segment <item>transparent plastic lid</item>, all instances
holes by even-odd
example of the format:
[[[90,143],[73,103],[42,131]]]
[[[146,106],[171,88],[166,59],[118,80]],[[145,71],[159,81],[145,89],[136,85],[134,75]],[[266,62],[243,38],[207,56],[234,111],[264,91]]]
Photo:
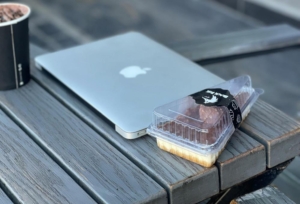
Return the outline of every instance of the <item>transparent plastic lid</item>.
[[[218,148],[218,144],[230,137],[235,128],[230,110],[224,106],[207,106],[207,104],[218,101],[222,97],[228,97],[227,95],[213,92],[215,90],[221,89],[229,92],[240,109],[241,114],[240,123],[249,112],[250,108],[262,92],[262,90],[252,88],[251,78],[248,76],[241,76],[217,85],[206,90],[211,93],[213,93],[210,98],[204,98],[204,104],[199,104],[193,95],[185,97],[180,99],[156,108],[153,112],[152,123],[147,130],[148,134],[163,139],[182,145],[188,146],[197,150],[212,150]]]

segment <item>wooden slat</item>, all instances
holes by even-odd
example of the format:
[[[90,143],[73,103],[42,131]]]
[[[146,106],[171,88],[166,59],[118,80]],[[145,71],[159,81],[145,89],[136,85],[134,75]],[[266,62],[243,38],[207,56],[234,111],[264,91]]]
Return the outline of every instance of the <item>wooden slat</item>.
[[[300,154],[300,123],[296,121],[282,112],[265,102],[259,100],[253,107],[250,114],[245,121],[241,126],[242,130],[263,144],[264,144],[267,150],[267,164],[269,168],[273,167],[279,164]]]
[[[57,98],[71,110],[95,130],[116,147],[136,164],[144,171],[159,183],[168,191],[169,199],[170,203],[195,203],[205,199],[219,192],[219,185],[218,172],[216,167],[208,168],[204,168],[198,165],[163,151],[157,147],[155,139],[149,136],[145,136],[141,138],[133,140],[126,140],[116,132],[112,126],[107,123],[99,114],[64,86],[53,78],[43,71],[37,70],[32,64],[32,75],[35,80],[53,95]]]
[[[276,188],[271,186],[269,186],[262,189],[261,189],[249,194],[247,194],[231,202],[230,204],[295,204],[295,202],[294,202]]]
[[[1,188],[0,190],[0,203],[3,204],[14,204],[12,202],[8,197],[2,190]]]
[[[264,27],[259,28],[240,31],[218,35],[215,35],[207,37],[196,39],[170,44],[169,47],[190,59],[194,61],[197,61],[230,56],[243,54],[269,50],[277,48],[281,48],[300,44],[300,30],[299,30],[288,25],[278,25],[274,26]]]
[[[248,179],[262,172],[266,169],[266,155],[264,146],[253,139],[244,133],[238,130],[236,130],[231,139],[230,139],[223,152],[217,160],[217,165],[219,169],[220,177],[220,185],[221,191]]]
[[[77,184],[50,158],[13,122],[0,110],[0,178],[2,188],[9,192],[14,202],[21,203],[30,203],[34,204],[47,203],[95,203],[91,197],[82,190],[78,184]],[[0,196],[0,203],[5,203],[8,199],[3,196]],[[4,92],[0,92],[1,95]]]
[[[124,156],[103,139],[94,131],[39,86],[33,81],[32,81],[21,89],[3,92],[0,93],[0,101],[1,107],[13,117],[31,136],[46,152],[76,180],[80,183],[83,188],[98,202],[117,203],[141,203],[146,202],[167,203],[166,191],[155,182],[142,171],[134,165]],[[54,182],[50,179],[49,183]]]

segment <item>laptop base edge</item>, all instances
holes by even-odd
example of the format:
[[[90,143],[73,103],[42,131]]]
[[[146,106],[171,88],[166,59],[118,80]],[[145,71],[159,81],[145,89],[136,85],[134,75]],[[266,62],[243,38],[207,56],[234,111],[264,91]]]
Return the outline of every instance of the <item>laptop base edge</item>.
[[[143,129],[139,131],[135,132],[127,132],[123,130],[119,127],[116,124],[115,127],[116,132],[117,132],[122,136],[127,139],[134,139],[138,138],[147,134],[146,131],[146,129]]]

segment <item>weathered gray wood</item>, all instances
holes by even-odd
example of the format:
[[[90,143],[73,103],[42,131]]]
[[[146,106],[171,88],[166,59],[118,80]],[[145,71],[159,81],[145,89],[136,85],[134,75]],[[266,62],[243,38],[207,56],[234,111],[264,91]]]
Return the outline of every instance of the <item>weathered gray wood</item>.
[[[229,141],[225,148],[223,152],[217,160],[217,165],[219,170],[220,178],[220,185],[221,191],[248,179],[262,172],[266,169],[266,154],[264,146],[253,139],[244,133],[238,130],[236,130]]]
[[[276,188],[271,186],[269,186],[262,189],[261,189],[249,194],[247,194],[231,202],[231,204],[295,204],[295,202],[294,202]]]
[[[215,35],[207,37],[196,39],[170,44],[169,47],[190,59],[194,61],[197,61],[230,56],[243,54],[269,50],[277,48],[281,48],[300,44],[300,30],[299,30],[288,25],[278,25],[274,26],[264,27],[259,28],[240,31],[218,35]]]
[[[2,188],[9,192],[14,202],[21,203],[30,203],[34,204],[47,203],[95,203],[91,197],[83,191],[79,185],[68,175],[45,153],[13,122],[0,110],[0,178]],[[6,198],[0,195],[0,203],[5,203]]]
[[[0,189],[0,203],[3,204],[14,204],[12,202],[8,197],[3,191],[4,190]]]
[[[117,203],[142,203],[146,202],[167,203],[167,195],[163,188],[161,187],[101,137],[55,99],[45,91],[32,80],[31,82],[21,89],[3,92],[0,93],[0,103],[2,108],[21,125],[36,142],[66,171],[76,180],[80,183],[83,188],[98,202]],[[50,179],[49,183],[54,182]],[[12,135],[11,133],[6,135]],[[33,178],[32,182],[35,182]]]
[[[163,151],[157,147],[155,139],[149,136],[145,136],[141,138],[133,140],[127,140],[120,136],[96,111],[92,109],[84,102],[82,100],[53,78],[43,71],[37,70],[32,64],[32,74],[34,79],[48,91],[57,98],[77,115],[117,148],[132,161],[140,167],[144,171],[164,187],[168,192],[170,203],[195,203],[205,199],[219,192],[219,185],[218,172],[216,167],[208,168],[204,168],[198,165]],[[37,95],[40,94],[35,91]]]
[[[270,168],[275,166],[300,154],[300,123],[296,121],[282,112],[270,105],[260,100],[259,100],[253,107],[249,115],[241,126],[241,130],[245,132],[263,144],[264,144],[267,150],[267,166]]]

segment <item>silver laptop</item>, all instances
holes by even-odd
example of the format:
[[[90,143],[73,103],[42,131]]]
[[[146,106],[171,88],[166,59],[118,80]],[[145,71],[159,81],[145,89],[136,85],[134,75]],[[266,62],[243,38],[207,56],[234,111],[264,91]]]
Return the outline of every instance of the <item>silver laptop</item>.
[[[146,134],[146,128],[151,124],[152,111],[156,107],[217,84],[224,81],[222,79],[211,73],[194,63],[171,50],[141,34],[135,32],[131,32],[76,47],[40,56],[35,59],[38,67],[46,70],[54,76],[89,104],[115,124],[116,131],[124,137],[128,139],[133,139],[142,136]]]

